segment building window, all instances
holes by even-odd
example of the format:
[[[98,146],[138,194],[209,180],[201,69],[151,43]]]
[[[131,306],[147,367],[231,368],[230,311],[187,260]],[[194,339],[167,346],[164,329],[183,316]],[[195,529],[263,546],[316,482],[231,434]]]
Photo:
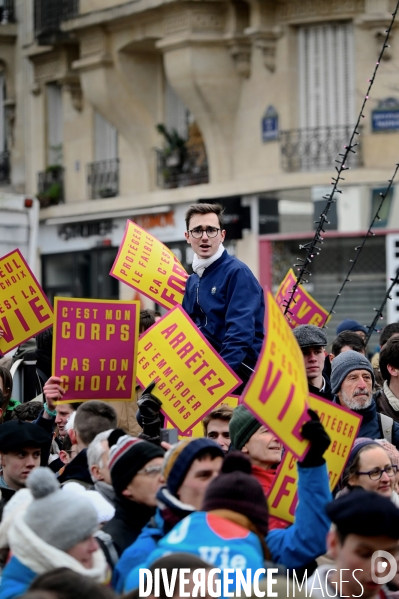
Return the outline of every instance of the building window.
[[[47,121],[47,162],[48,166],[56,165],[61,166],[63,161],[63,116],[62,93],[62,87],[55,83],[46,84]]]
[[[354,124],[354,64],[353,31],[351,23],[333,23],[300,27],[298,31],[299,85],[299,128],[329,127]]]

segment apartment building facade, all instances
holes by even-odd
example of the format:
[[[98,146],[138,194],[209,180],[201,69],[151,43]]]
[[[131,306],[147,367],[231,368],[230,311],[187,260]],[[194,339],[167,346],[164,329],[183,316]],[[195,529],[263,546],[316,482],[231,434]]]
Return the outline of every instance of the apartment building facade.
[[[263,283],[274,289],[298,255],[298,246],[309,240],[328,193],[337,155],[349,139],[397,2],[389,0],[126,0],[4,0],[0,8],[0,175],[4,189],[38,195],[42,206],[39,248],[43,286],[51,298],[56,294],[87,297],[132,298],[135,292],[107,275],[122,239],[126,218],[133,219],[172,248],[188,268],[192,257],[184,240],[184,212],[193,201],[221,201],[225,206],[230,251],[248,264]],[[314,261],[309,290],[328,310],[348,269],[354,248],[366,231],[398,159],[399,125],[399,86],[394,75],[399,57],[397,20],[362,118],[360,143],[351,159],[340,194],[329,215],[330,223],[321,255]],[[372,239],[368,242],[330,327],[345,316],[370,322],[383,294],[392,264],[387,265],[387,244],[392,255],[399,226],[399,194],[395,185],[386,200]]]

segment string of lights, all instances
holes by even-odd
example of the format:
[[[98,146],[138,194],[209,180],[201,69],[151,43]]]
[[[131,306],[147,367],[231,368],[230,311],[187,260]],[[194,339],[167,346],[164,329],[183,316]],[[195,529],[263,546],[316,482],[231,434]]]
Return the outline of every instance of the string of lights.
[[[382,312],[388,299],[392,300],[391,293],[393,288],[399,281],[399,268],[394,279],[390,279],[392,282],[386,293],[382,302],[379,308],[374,308],[376,315],[373,321],[369,327],[368,332],[365,339],[365,344],[367,344],[371,336],[374,331],[379,332],[377,328],[376,330],[376,325],[379,319],[383,319],[383,314]]]
[[[397,163],[394,172],[384,193],[380,193],[381,199],[379,205],[361,244],[355,247],[356,257],[350,261],[351,265],[338,293],[337,294],[330,310],[325,320],[322,328],[328,328],[326,324],[331,315],[335,313],[334,309],[345,287],[346,283],[351,282],[350,277],[365,244],[369,237],[375,236],[375,233],[372,232],[372,228],[377,220],[381,220],[380,211],[386,198],[388,195],[393,184],[393,182],[399,169],[399,163]]]
[[[387,43],[399,8],[399,0],[398,0],[385,36],[379,56],[374,69],[372,77],[368,81],[368,88],[348,144],[344,148],[344,152],[339,154],[336,162],[340,166],[335,166],[336,174],[331,180],[332,189],[331,193],[323,196],[327,201],[326,205],[318,221],[314,221],[317,225],[313,240],[306,244],[299,246],[299,249],[307,251],[305,258],[297,258],[298,263],[294,264],[294,268],[298,271],[297,279],[290,292],[289,296],[284,302],[284,314],[289,316],[293,314],[290,310],[291,302],[296,303],[294,296],[300,284],[307,283],[304,275],[311,276],[311,272],[308,269],[314,257],[320,253],[321,249],[318,244],[323,245],[323,239],[322,235],[325,231],[324,227],[329,223],[327,216],[332,204],[336,201],[334,197],[336,193],[342,193],[342,190],[338,188],[339,182],[345,180],[342,174],[351,168],[346,165],[351,154],[356,154],[355,148],[359,142],[355,141],[360,134],[359,129],[362,118],[365,118],[364,112],[365,106],[369,98],[371,89],[374,83],[379,66],[385,49],[389,47]]]

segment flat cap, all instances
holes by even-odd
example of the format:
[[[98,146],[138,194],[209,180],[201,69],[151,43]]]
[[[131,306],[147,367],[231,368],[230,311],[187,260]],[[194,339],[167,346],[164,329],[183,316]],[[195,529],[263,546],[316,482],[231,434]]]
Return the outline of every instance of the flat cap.
[[[39,426],[35,424],[22,421],[8,421],[0,426],[0,451],[3,452],[17,451],[25,447],[35,447],[40,448],[51,445],[52,435]]]
[[[310,324],[300,325],[294,329],[293,328],[293,333],[298,343],[301,348],[320,346],[324,347],[327,346],[328,340],[326,333],[318,327]]]
[[[362,536],[387,536],[394,539],[399,539],[399,510],[390,499],[377,493],[364,490],[362,487],[353,487],[353,490],[326,505],[326,512],[329,517],[336,525],[339,531],[345,535],[352,534],[356,534]]]

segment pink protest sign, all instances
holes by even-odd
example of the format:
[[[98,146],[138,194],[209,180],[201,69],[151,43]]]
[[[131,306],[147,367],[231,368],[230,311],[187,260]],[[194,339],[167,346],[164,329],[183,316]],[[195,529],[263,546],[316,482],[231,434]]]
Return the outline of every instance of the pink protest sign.
[[[303,286],[299,286],[296,291],[294,296],[295,302],[292,301],[290,307],[290,313],[287,317],[290,327],[295,328],[300,325],[307,324],[312,324],[320,327],[324,325],[328,316],[328,312],[306,291]],[[291,291],[296,281],[294,271],[290,269],[280,285],[276,295],[275,299],[283,313],[285,309],[285,302],[290,296]]]
[[[55,315],[53,353],[53,374],[62,378],[66,392],[61,403],[69,403],[94,399],[109,401],[129,401],[135,397],[135,383],[140,304],[136,301],[121,301],[65,298],[55,297]]]

